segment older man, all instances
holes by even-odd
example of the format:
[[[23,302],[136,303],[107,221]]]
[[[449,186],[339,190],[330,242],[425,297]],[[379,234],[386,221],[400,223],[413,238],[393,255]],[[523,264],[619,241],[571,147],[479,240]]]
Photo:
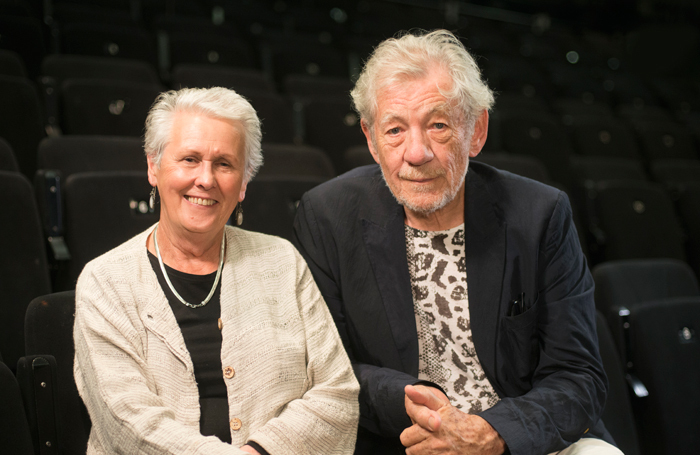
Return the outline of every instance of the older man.
[[[306,259],[332,313],[361,385],[360,401],[361,417],[356,454],[502,454],[544,455],[559,450],[619,454],[599,417],[606,397],[606,379],[598,353],[594,320],[593,283],[579,245],[567,196],[554,188],[468,160],[478,155],[487,137],[488,113],[494,95],[482,81],[476,63],[451,32],[439,31],[420,35],[410,34],[380,43],[366,65],[352,94],[372,156],[379,165],[356,169],[309,192],[301,201],[295,225],[298,247]]]

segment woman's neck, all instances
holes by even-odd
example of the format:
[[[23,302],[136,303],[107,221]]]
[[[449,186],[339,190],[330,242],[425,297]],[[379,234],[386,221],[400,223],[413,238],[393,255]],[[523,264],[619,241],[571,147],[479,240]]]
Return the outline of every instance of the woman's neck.
[[[149,236],[147,243],[147,248],[152,254],[157,255],[153,234],[157,235],[158,247],[163,262],[170,267],[181,272],[200,275],[208,274],[216,271],[219,264],[222,237],[225,229],[212,234],[208,233],[204,234],[194,233],[177,234],[166,225],[161,223]]]

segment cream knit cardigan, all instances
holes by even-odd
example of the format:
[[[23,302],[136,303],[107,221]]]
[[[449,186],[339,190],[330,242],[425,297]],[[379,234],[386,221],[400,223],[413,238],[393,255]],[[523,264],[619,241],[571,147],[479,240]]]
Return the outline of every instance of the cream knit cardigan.
[[[92,454],[114,453],[135,454],[246,454],[239,448],[249,440],[256,441],[271,454],[351,454],[354,448],[359,414],[358,399],[359,387],[329,312],[303,259],[290,243],[278,238],[226,226],[227,245],[226,259],[221,278],[222,365],[233,367],[234,376],[226,379],[230,420],[240,419],[240,429],[231,429],[232,444],[223,443],[218,438],[202,436],[199,431],[200,407],[192,362],[179,327],[147,257],[146,240],[151,228],[89,263],[82,272],[77,284],[74,338],[76,351],[74,369],[76,384],[90,415],[92,426],[87,453]]]

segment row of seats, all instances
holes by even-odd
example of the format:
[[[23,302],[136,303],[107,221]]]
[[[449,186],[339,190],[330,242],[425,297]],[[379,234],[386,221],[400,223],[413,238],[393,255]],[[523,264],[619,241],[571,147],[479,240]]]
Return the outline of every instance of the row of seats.
[[[150,187],[146,174],[145,160],[139,139],[116,137],[65,137],[45,139],[40,148],[40,161],[45,168],[38,173],[33,185],[21,173],[0,171],[0,187],[10,202],[2,208],[12,222],[4,224],[1,250],[7,254],[1,265],[4,279],[0,291],[15,301],[25,301],[40,293],[73,289],[78,275],[87,262],[147,228],[158,220],[158,206],[153,210],[148,207]],[[677,187],[677,201],[672,200],[669,192],[658,184],[642,180],[593,180],[593,174],[570,192],[582,246],[593,264],[619,259],[664,257],[687,261],[700,273],[700,182],[687,182]],[[243,206],[245,214],[244,228],[291,239],[296,205],[303,193],[335,175],[332,164],[321,150],[308,147],[279,144],[263,144],[266,162],[257,177],[250,183]],[[550,184],[545,167],[532,158],[486,153],[476,159]],[[20,327],[23,311],[14,312],[7,309],[7,333]],[[589,162],[596,172],[607,163]],[[372,160],[366,148],[362,155],[364,160]]]
[[[116,135],[138,137],[143,135],[143,128],[148,110],[159,93],[166,89],[161,85],[146,80],[136,81],[121,80],[71,77],[58,84],[63,76],[56,71],[50,78],[57,83],[47,83],[45,96],[41,97],[30,80],[9,76],[0,76],[0,95],[7,94],[8,103],[0,106],[0,121],[0,137],[4,137],[13,147],[22,172],[31,179],[36,169],[36,152],[38,144],[46,134],[44,127],[45,111],[48,129],[52,137],[62,133],[66,135]],[[258,72],[218,69],[200,72],[193,68],[182,68],[182,81],[178,86],[206,87],[216,85],[233,87],[251,101],[262,121],[264,140],[271,142],[305,144],[317,146],[327,150],[335,166],[343,170],[342,153],[347,147],[365,142],[357,116],[351,109],[347,94],[352,85],[349,80],[320,80],[301,77],[288,77],[288,86],[297,92],[292,99],[265,88],[271,84]],[[105,74],[111,74],[112,78],[132,72],[127,69],[112,71],[117,67],[128,66],[130,62],[101,61],[96,66],[106,63]],[[325,96],[334,90],[343,96]],[[67,66],[75,66],[72,59],[68,59]],[[306,97],[313,92],[314,98]]]
[[[628,455],[693,455],[700,441],[696,427],[700,417],[700,392],[697,387],[700,377],[700,287],[693,273],[681,261],[663,260],[611,261],[593,269],[596,285],[596,322],[601,355],[609,382],[609,392],[602,418],[621,450]],[[7,366],[0,364],[0,402],[4,403],[2,418],[7,420],[0,428],[0,445],[16,454],[32,454],[32,448],[50,448],[49,453],[84,454],[91,422],[73,381],[73,353],[72,330],[75,307],[74,290],[36,297],[27,305],[24,355],[18,362],[16,380]]]
[[[700,108],[700,88],[691,76],[647,76],[620,69],[602,71],[598,74],[583,63],[572,63],[563,58],[564,52],[558,57],[553,56],[552,61],[543,63],[515,55],[507,55],[484,48],[484,54],[476,53],[486,79],[500,92],[513,93],[550,102],[556,99],[576,99],[590,105],[610,106],[624,110],[641,109],[648,106],[668,109],[677,120],[685,120]],[[49,54],[37,63],[37,76],[50,76],[61,63],[60,57],[71,58],[80,66],[80,57],[108,61],[133,61],[131,66],[142,65],[140,76],[151,82],[172,85],[178,81],[181,66],[201,66],[205,68],[236,68],[262,72],[272,85],[279,90],[285,91],[285,78],[291,74],[303,74],[316,77],[347,79],[356,77],[358,67],[353,61],[363,61],[378,41],[366,46],[365,53],[351,59],[347,56],[329,56],[328,51],[308,43],[306,38],[285,35],[279,38],[279,50],[264,52],[289,62],[285,65],[277,64],[277,68],[272,70],[271,65],[250,65],[230,59],[219,61],[219,52],[189,36],[182,44],[201,45],[201,54],[218,56],[214,63],[202,58],[181,58],[172,63],[166,79],[155,63],[125,56],[112,56],[86,52],[66,52]],[[20,55],[9,49],[0,54],[0,67],[3,74],[24,77],[30,74]],[[86,76],[91,68],[85,66],[72,68],[73,74],[83,72]],[[94,43],[96,38],[83,37],[80,42]],[[109,30],[100,30],[100,35],[109,34]],[[334,70],[326,70],[329,65],[336,66]],[[230,38],[223,38],[222,42],[230,42]],[[697,123],[697,116],[692,120]]]
[[[366,35],[384,37],[390,36],[399,29],[415,27],[435,28],[447,25],[443,14],[435,7],[425,9],[421,18],[401,14],[406,8],[393,7],[392,16],[405,22],[403,27],[394,20],[381,20],[381,26],[363,26],[362,22],[373,22],[371,10],[357,14],[342,5],[319,5],[315,7],[308,1],[305,6],[287,8],[284,1],[269,2],[257,1],[242,5],[238,2],[195,2],[198,11],[179,11],[173,2],[158,5],[152,15],[142,10],[146,1],[126,2],[126,8],[119,9],[119,5],[75,5],[70,2],[52,1],[38,14],[17,12],[3,17],[0,8],[0,21],[16,35],[25,36],[32,46],[24,54],[30,61],[47,53],[59,53],[142,59],[166,71],[178,63],[191,62],[256,67],[274,65],[280,74],[307,68],[303,64],[311,57],[315,74],[348,75],[348,64],[345,59],[345,53],[366,52],[374,42],[357,38]],[[359,25],[347,27],[351,22]],[[368,10],[376,8],[370,4]]]
[[[640,162],[634,160],[592,157],[577,157],[570,162],[572,177],[567,186],[554,182],[544,164],[533,157],[483,152],[476,159],[499,168],[555,186],[567,192],[571,201],[582,247],[592,265],[607,261],[624,259],[662,257],[673,258],[688,262],[700,277],[700,160],[657,160],[652,163],[652,179],[648,178]]]
[[[73,49],[57,47],[42,60],[43,53],[32,53],[42,85],[31,94],[33,81],[25,78],[25,87],[5,79],[9,113],[18,120],[1,122],[0,133],[18,150],[20,166],[29,178],[33,175],[32,151],[47,126],[49,134],[115,134],[140,136],[146,112],[156,94],[167,87],[223,85],[232,87],[249,97],[263,119],[267,141],[305,143],[318,146],[330,153],[336,168],[342,170],[342,151],[363,141],[356,115],[351,111],[347,94],[358,65],[390,27],[397,27],[390,33],[409,28],[418,16],[407,7],[369,5],[361,20],[374,25],[363,31],[346,30],[344,39],[361,44],[352,52],[339,51],[334,41],[319,43],[319,36],[306,36],[303,29],[285,28],[283,17],[292,17],[297,25],[303,16],[316,17],[326,6],[296,8],[267,4],[249,9],[223,5],[222,11],[209,4],[210,17],[163,16],[144,25],[151,33],[186,33],[181,45],[195,47],[208,58],[194,57],[197,52],[183,52],[193,58],[150,60],[124,52],[107,52],[130,47],[117,41],[139,35],[119,32],[137,14],[130,10],[121,25],[112,27],[100,23],[102,5],[91,15],[60,2],[53,2],[57,8],[43,14],[52,20],[59,36],[67,29],[80,30]],[[700,88],[691,74],[647,74],[636,71],[634,66],[626,62],[623,50],[637,43],[631,34],[627,41],[601,34],[582,37],[559,25],[538,36],[528,29],[457,15],[453,23],[476,54],[490,85],[499,93],[486,148],[497,151],[531,154],[543,160],[559,182],[567,183],[566,156],[573,153],[640,158],[698,158],[700,125]],[[203,34],[233,46],[237,39],[264,40],[259,60],[284,59],[289,65],[252,64],[223,58],[212,42],[199,40]],[[17,78],[32,72],[22,69],[22,59],[8,52],[0,53],[0,71]],[[450,14],[425,6],[420,17],[425,29],[446,22]],[[260,21],[265,24],[261,35],[233,32],[220,15],[243,22],[242,31]],[[142,52],[148,45],[133,45],[134,52]],[[161,61],[170,60],[165,78]],[[336,67],[339,71],[325,71],[326,66]]]
[[[21,302],[26,302],[38,295],[55,291],[74,289],[77,279],[85,264],[89,261],[156,223],[159,218],[159,205],[153,210],[148,207],[150,188],[145,167],[140,170],[88,171],[72,173],[63,181],[59,170],[47,171],[38,175],[35,183],[36,191],[26,177],[16,172],[0,171],[0,187],[9,201],[1,210],[3,220],[12,220],[1,225],[3,234],[0,243],[3,259],[0,263],[0,271],[4,277],[0,284],[0,293],[3,297],[0,303],[0,328],[3,356],[13,366],[22,352],[22,332],[24,312]],[[291,239],[296,206],[303,193],[329,178],[330,164],[318,150],[301,148],[296,157],[320,157],[319,169],[326,172],[325,176],[320,172],[316,175],[275,175],[273,165],[249,184],[244,209],[244,228]],[[278,168],[292,161],[289,156],[283,156],[277,164]],[[291,163],[290,168],[299,164]]]
[[[687,260],[699,270],[698,263],[698,187],[700,183],[700,160],[657,160],[651,163],[651,180],[639,161],[619,158],[576,157],[570,164],[574,177],[566,188],[554,182],[546,167],[537,159],[525,156],[502,154],[486,151],[476,158],[496,167],[560,187],[569,193],[578,225],[582,245],[592,264],[608,260],[639,257],[671,257]],[[37,158],[40,169],[35,178],[34,187],[46,237],[63,237],[64,212],[71,213],[77,178],[74,174],[108,171],[143,173],[146,167],[141,141],[131,137],[65,136],[45,139],[40,144]],[[268,177],[322,181],[337,175],[333,164],[322,149],[284,144],[264,143],[263,152],[265,163],[257,180],[264,180]],[[374,163],[365,145],[348,149],[344,155],[345,166],[352,167]],[[259,227],[264,231],[289,237],[289,226],[273,231],[266,225],[268,218]],[[260,205],[268,204],[267,212],[274,213],[274,198],[263,198]],[[61,258],[60,245],[55,242],[51,244],[53,258]],[[245,205],[257,207],[254,193]],[[4,160],[0,141],[0,162],[12,163],[12,158]],[[77,267],[87,262],[79,261]]]
[[[597,156],[633,159],[647,163],[652,160],[668,158],[698,160],[699,138],[673,120],[668,112],[660,108],[648,108],[628,112],[625,117],[616,117],[611,110],[599,105],[590,105],[574,100],[558,100],[555,113],[535,99],[505,93],[498,96],[495,110],[492,114],[486,150],[533,156],[543,161],[556,181],[566,184],[573,180],[569,162],[572,156]],[[138,71],[129,71],[130,62],[92,61],[90,73],[96,78],[69,77],[56,70],[48,77],[45,97],[41,98],[29,80],[10,76],[0,76],[0,93],[7,94],[8,103],[0,108],[0,133],[14,148],[21,171],[31,178],[36,168],[35,153],[38,143],[46,134],[43,124],[45,116],[52,136],[60,134],[141,136],[146,115],[154,99],[165,87],[148,80],[146,70],[142,81],[126,81]],[[347,96],[351,82],[343,79],[321,79],[302,75],[290,76],[285,80],[290,95],[281,95],[270,88],[270,83],[261,73],[232,69],[182,67],[182,80],[177,86],[204,86],[221,85],[233,87],[249,99],[263,120],[264,139],[270,142],[307,144],[319,147],[328,153],[337,170],[348,170],[342,154],[350,147],[366,143],[356,115]],[[123,74],[124,80],[100,79],[100,70],[115,77]],[[69,67],[81,68],[72,57],[62,62]],[[121,72],[114,69],[123,65]]]

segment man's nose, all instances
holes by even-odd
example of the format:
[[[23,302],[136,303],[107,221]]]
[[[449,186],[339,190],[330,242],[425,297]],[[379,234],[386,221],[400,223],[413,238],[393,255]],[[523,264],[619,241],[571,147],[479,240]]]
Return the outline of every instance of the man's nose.
[[[406,147],[404,155],[404,161],[414,166],[420,166],[432,160],[434,155],[431,149],[429,141],[425,134],[421,131],[410,131],[410,132],[407,138]]]

